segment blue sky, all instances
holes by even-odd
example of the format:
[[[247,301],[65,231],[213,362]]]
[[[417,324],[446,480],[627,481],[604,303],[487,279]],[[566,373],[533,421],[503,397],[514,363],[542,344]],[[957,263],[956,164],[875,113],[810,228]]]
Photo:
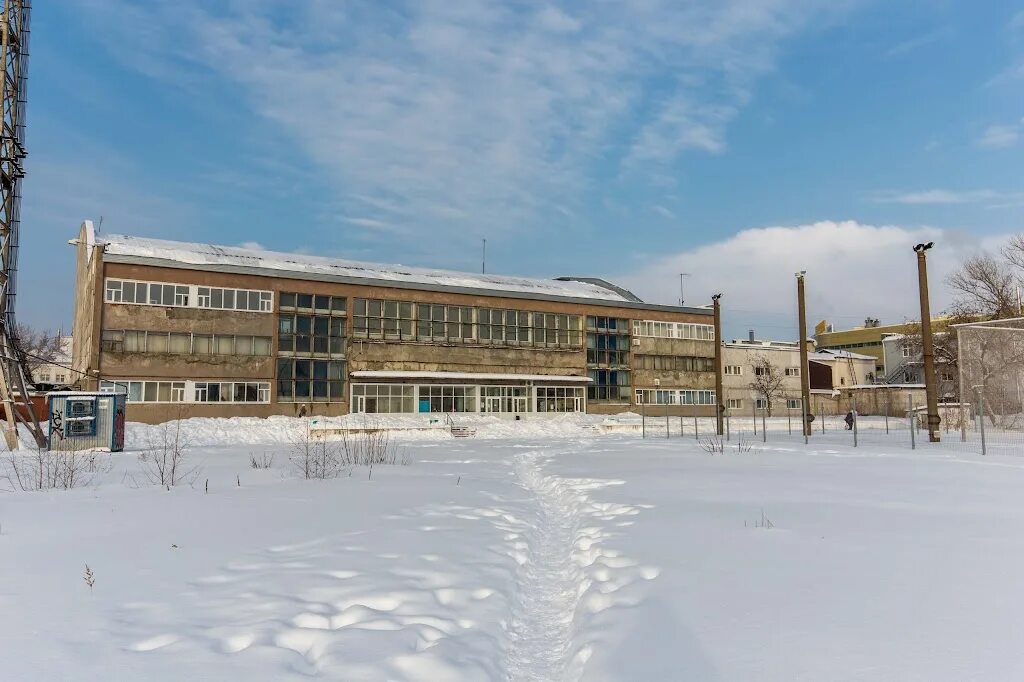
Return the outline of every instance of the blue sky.
[[[456,269],[478,269],[481,238],[488,238],[488,271],[543,276],[586,273],[625,283],[647,300],[670,303],[678,297],[678,272],[688,272],[687,301],[701,302],[723,290],[728,334],[755,327],[762,336],[793,337],[792,272],[807,269],[811,316],[847,325],[871,315],[892,321],[915,315],[911,245],[924,237],[938,241],[933,263],[937,307],[949,301],[941,277],[972,249],[994,249],[1005,236],[1024,227],[1024,2],[783,0],[492,3],[474,0],[251,2],[70,0],[37,4],[33,14],[19,316],[35,326],[71,323],[73,252],[67,244],[82,218],[103,219],[103,231],[230,244],[257,243],[267,248]]]

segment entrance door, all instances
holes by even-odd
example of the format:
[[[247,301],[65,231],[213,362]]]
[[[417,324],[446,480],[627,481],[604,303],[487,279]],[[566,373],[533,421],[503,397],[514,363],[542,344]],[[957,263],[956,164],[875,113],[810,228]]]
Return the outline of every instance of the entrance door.
[[[501,398],[494,396],[486,396],[484,399],[484,411],[489,413],[492,412],[501,412]]]

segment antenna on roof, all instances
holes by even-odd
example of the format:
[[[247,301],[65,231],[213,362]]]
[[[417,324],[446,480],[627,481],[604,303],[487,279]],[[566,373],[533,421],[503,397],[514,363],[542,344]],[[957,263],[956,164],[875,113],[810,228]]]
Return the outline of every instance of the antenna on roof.
[[[684,290],[684,278],[689,278],[691,273],[680,273],[680,307],[684,306],[685,301]]]
[[[486,238],[483,238],[482,243],[482,274],[486,274],[486,245],[487,241]]]
[[[98,222],[95,229],[95,233],[98,234],[102,231],[101,230],[103,222],[103,216],[101,215],[98,220]]]

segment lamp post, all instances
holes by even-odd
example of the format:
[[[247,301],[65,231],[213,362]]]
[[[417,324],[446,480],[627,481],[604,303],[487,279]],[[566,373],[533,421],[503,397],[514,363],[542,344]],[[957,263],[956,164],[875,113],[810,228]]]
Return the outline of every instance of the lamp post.
[[[810,403],[810,390],[809,365],[807,347],[807,330],[805,296],[805,284],[804,280],[806,271],[800,271],[795,274],[797,281],[798,311],[798,320],[801,396],[802,404],[807,407]],[[803,411],[804,417],[802,425],[802,431],[805,436],[811,436],[811,421],[813,417],[808,409]]]
[[[721,330],[721,316],[720,301],[722,293],[712,295],[714,315],[715,368],[716,408],[716,433],[720,436],[724,434],[724,415],[725,407],[723,385],[722,351]]]
[[[927,411],[927,424],[930,442],[940,442],[940,437],[939,425],[941,420],[938,413],[935,366],[927,275],[927,267],[926,252],[933,247],[933,242],[917,244],[913,247],[917,257],[921,319],[922,339],[922,350],[925,379]]]

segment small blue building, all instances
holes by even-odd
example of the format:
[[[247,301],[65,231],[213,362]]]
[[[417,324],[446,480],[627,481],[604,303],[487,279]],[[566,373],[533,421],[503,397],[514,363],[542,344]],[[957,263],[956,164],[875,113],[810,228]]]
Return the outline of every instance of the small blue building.
[[[117,452],[124,450],[125,411],[126,395],[118,393],[96,392],[52,392],[47,395],[49,424],[48,449],[58,451],[72,451],[94,449],[104,449]]]

